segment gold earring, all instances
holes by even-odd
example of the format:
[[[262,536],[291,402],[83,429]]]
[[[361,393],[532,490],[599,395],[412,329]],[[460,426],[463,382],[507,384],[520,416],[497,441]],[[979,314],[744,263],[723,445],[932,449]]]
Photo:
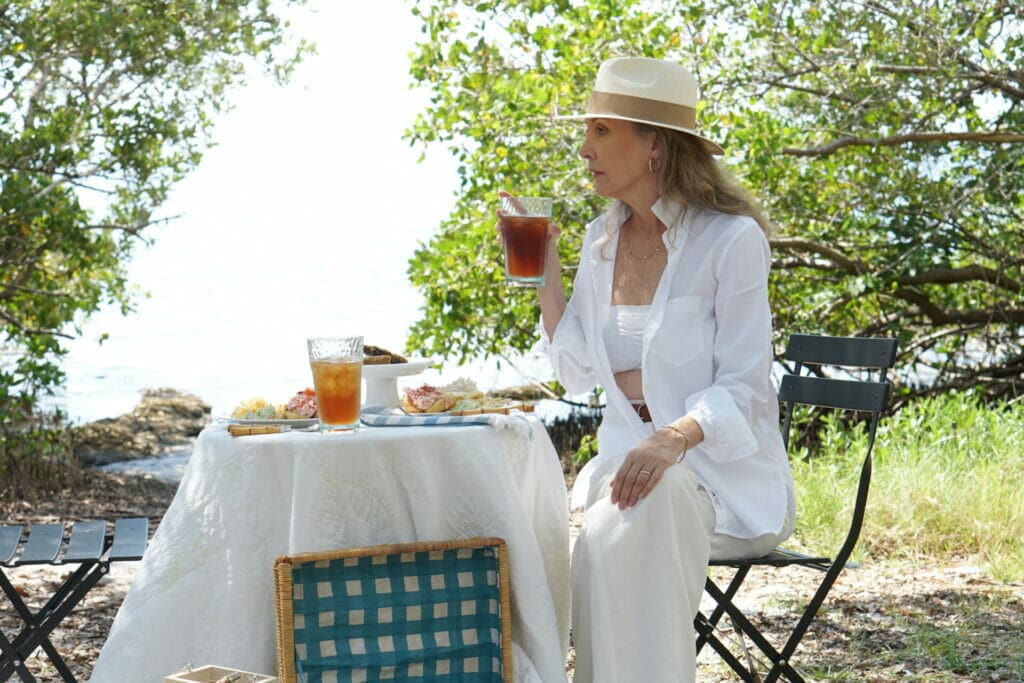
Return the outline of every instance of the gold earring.
[[[655,157],[651,157],[649,160],[649,169],[650,173],[654,174],[659,171],[661,166],[660,162],[660,158]],[[657,166],[655,163],[657,160]]]

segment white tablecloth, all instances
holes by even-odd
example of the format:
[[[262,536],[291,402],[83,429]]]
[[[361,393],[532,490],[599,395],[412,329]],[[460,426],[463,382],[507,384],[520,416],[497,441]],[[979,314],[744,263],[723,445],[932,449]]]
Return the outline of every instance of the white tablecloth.
[[[355,434],[290,433],[232,438],[222,424],[209,427],[200,435],[178,491],[142,561],[96,665],[92,682],[156,682],[191,663],[195,666],[213,664],[266,673],[276,673],[273,561],[283,554],[392,543],[485,536],[504,537],[510,553],[514,650],[517,680],[565,681],[564,659],[568,646],[569,597],[567,496],[558,459],[539,419],[511,417],[494,426],[364,428]]]

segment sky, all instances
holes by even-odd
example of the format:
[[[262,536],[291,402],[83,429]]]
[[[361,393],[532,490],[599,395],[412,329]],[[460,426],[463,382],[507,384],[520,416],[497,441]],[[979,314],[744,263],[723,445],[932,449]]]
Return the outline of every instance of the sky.
[[[401,349],[409,326],[417,317],[422,298],[406,281],[407,262],[419,242],[426,242],[455,201],[456,164],[445,148],[426,150],[411,148],[401,137],[427,102],[428,92],[409,89],[408,57],[420,35],[418,21],[402,0],[374,0],[353,14],[351,2],[314,0],[308,6],[288,10],[295,34],[316,43],[319,51],[301,64],[285,88],[260,75],[228,96],[235,107],[216,121],[214,143],[196,170],[176,187],[159,214],[176,218],[149,231],[152,246],[139,246],[129,265],[129,280],[140,292],[136,311],[126,318],[113,308],[103,309],[85,324],[82,337],[72,342],[65,364],[68,380],[64,406],[73,418],[90,419],[130,411],[143,387],[170,386],[191,391],[214,403],[268,393],[269,400],[281,401],[309,381],[304,338],[330,334],[363,334],[368,343]]]

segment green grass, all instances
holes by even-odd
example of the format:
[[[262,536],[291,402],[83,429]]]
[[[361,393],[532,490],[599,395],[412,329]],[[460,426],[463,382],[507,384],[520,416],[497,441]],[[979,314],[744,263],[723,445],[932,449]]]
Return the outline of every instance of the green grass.
[[[882,420],[875,444],[872,483],[866,518],[854,559],[929,556],[976,558],[997,581],[1024,581],[1024,401],[991,408],[964,394],[919,401]],[[797,487],[798,515],[794,544],[808,550],[831,551],[838,547],[847,530],[867,440],[863,425],[851,427],[829,418],[817,454],[806,460],[798,452],[792,460]]]
[[[834,659],[827,664],[809,667],[808,671],[816,680],[845,681],[864,681],[864,670],[857,670],[870,661],[873,681],[879,672],[885,672],[887,680],[941,681],[986,680],[996,671],[1003,675],[1023,670],[1024,656],[1019,646],[1019,624],[1005,604],[1007,595],[989,594],[951,595],[953,605],[942,613],[919,600],[903,605],[899,614],[888,616],[884,623],[885,633],[879,633],[879,624],[853,618],[846,620],[849,657]],[[996,680],[1018,680],[1000,677]]]
[[[879,572],[871,584],[856,571],[848,571],[841,580],[848,589],[829,598],[793,657],[797,669],[810,681],[827,681],[831,683],[879,682],[954,683],[965,681],[1023,681],[1020,675],[1024,670],[1024,651],[1021,647],[1020,618],[1023,595],[1018,586],[1003,586],[989,581],[945,580],[939,576],[927,577],[915,585],[886,586],[886,581],[899,580],[900,573]],[[780,646],[788,635],[813,586],[808,584],[788,611],[789,599],[767,599],[751,615],[770,641]],[[702,654],[701,681],[736,681],[736,675],[713,653]],[[914,576],[915,561],[894,560],[886,564],[897,567],[909,577]],[[753,647],[760,672],[764,674],[770,666]],[[727,622],[723,622],[726,643],[734,643]],[[731,647],[732,653],[743,659],[742,649]]]

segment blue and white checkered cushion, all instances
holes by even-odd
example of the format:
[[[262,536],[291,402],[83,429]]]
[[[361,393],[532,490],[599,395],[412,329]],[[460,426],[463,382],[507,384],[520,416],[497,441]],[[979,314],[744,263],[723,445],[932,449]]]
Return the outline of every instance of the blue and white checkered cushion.
[[[490,546],[345,558],[296,564],[292,567],[295,657],[298,680],[311,683],[334,681],[502,681],[500,602],[497,549]]]

